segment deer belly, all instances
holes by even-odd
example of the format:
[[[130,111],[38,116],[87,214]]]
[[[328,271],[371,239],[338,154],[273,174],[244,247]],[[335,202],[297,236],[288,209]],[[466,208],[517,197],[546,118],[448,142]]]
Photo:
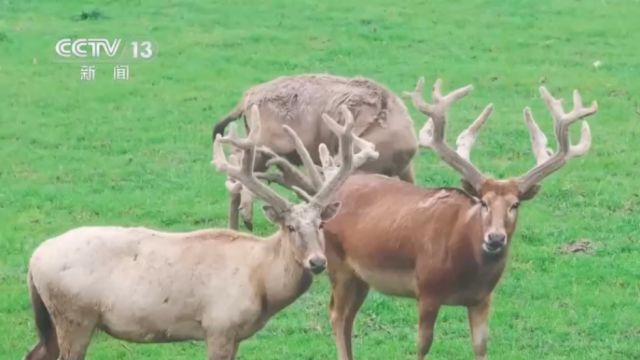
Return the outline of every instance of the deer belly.
[[[124,340],[135,342],[167,342],[189,340],[199,340],[205,338],[205,332],[197,314],[189,314],[176,311],[167,310],[150,313],[148,309],[137,311],[131,311],[135,309],[128,309],[125,311],[110,311],[102,314],[101,329],[114,337]]]
[[[359,277],[374,289],[380,292],[388,295],[408,297],[415,297],[417,293],[417,288],[415,276],[413,270],[396,270],[370,269],[354,266],[354,269]]]

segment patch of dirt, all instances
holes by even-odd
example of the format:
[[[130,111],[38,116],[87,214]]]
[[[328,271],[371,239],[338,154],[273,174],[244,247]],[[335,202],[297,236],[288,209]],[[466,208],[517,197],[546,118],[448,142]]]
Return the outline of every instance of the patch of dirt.
[[[82,11],[79,15],[72,17],[72,20],[77,21],[95,21],[100,20],[108,18],[107,17],[103,12],[97,9],[93,9],[93,10]]]
[[[590,254],[594,252],[596,248],[593,242],[587,239],[581,239],[561,247],[560,251],[565,254],[585,253]]]

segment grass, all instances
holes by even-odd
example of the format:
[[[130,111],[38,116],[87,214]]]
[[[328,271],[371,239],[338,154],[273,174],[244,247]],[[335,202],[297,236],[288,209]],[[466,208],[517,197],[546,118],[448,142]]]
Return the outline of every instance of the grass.
[[[25,282],[29,254],[42,241],[68,229],[87,224],[144,225],[164,229],[183,230],[225,226],[226,199],[221,176],[210,168],[210,126],[230,109],[249,86],[285,74],[321,72],[372,77],[398,92],[412,88],[418,76],[443,77],[447,89],[473,82],[476,90],[451,112],[451,134],[461,129],[491,100],[496,108],[476,147],[473,160],[482,169],[500,178],[519,174],[534,165],[520,111],[529,104],[548,135],[551,123],[536,90],[544,82],[556,96],[570,97],[571,88],[580,88],[586,101],[598,99],[601,111],[591,120],[594,142],[591,152],[544,181],[542,193],[522,208],[509,266],[495,294],[489,353],[493,359],[640,359],[639,177],[640,153],[640,70],[638,59],[640,3],[632,0],[575,1],[405,1],[389,6],[385,1],[256,1],[116,0],[88,5],[80,1],[1,0],[0,11],[0,359],[20,359],[36,341]],[[329,282],[323,274],[300,300],[274,318],[263,331],[241,345],[238,359],[333,359],[335,352],[327,315]],[[354,342],[357,359],[414,359],[417,316],[414,302],[372,293],[359,314]],[[159,51],[151,61],[130,61],[131,80],[120,82],[111,80],[111,64],[96,63],[98,78],[92,82],[79,81],[80,63],[61,62],[54,56],[53,47],[60,38],[85,36],[154,41]],[[99,334],[89,351],[89,359],[204,359],[203,344],[194,342],[166,345],[129,345]],[[439,318],[431,359],[472,358],[464,309],[448,307]],[[421,151],[415,160],[420,185],[457,185],[456,176],[428,151]],[[594,254],[562,255],[558,250],[563,244],[587,238],[597,246]],[[258,232],[265,235],[274,229],[259,216]],[[417,128],[425,120],[412,110]]]

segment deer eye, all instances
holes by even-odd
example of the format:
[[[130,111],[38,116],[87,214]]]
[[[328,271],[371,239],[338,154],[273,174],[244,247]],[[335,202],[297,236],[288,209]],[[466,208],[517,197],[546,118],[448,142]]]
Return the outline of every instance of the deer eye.
[[[295,226],[289,225],[287,225],[287,228],[289,232],[294,232],[297,230],[293,227]]]
[[[480,200],[480,203],[483,209],[487,210],[488,209],[488,205],[487,204],[484,200]]]
[[[513,210],[517,210],[520,205],[520,202],[514,202],[516,203],[512,204],[511,209]]]
[[[318,227],[319,229],[323,229],[324,227],[324,222],[320,222],[319,226]]]

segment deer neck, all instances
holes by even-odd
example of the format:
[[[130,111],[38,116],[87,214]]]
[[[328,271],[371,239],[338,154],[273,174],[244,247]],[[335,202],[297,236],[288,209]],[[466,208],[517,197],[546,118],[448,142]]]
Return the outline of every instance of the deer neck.
[[[279,230],[276,234],[266,240],[266,245],[267,256],[260,267],[260,276],[264,285],[263,288],[263,303],[264,310],[270,314],[274,313],[287,306],[308,289],[312,280],[312,276],[309,271],[304,268],[296,258],[291,244],[286,234]]]

